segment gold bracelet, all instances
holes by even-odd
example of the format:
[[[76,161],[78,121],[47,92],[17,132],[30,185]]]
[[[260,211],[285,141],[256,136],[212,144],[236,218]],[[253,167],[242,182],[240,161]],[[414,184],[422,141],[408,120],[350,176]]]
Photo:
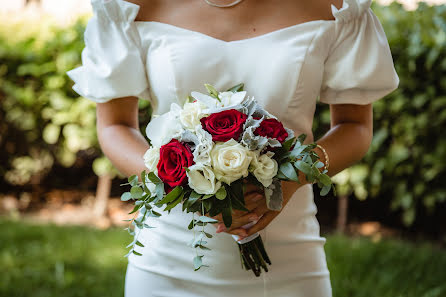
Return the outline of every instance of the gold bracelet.
[[[317,144],[317,148],[318,146],[322,151],[324,155],[325,160],[324,165],[324,169],[328,171],[329,165],[329,158],[327,153],[323,147],[321,145]]]

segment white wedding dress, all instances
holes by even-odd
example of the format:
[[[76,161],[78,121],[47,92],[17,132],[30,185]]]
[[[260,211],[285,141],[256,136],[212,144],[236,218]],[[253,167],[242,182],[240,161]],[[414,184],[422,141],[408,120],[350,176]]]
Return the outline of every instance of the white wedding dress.
[[[345,0],[341,9],[331,8],[335,20],[317,20],[291,26],[258,36],[234,41],[225,41],[194,31],[155,21],[134,21],[140,6],[121,0],[92,0],[94,15],[89,21],[84,35],[86,46],[82,53],[83,65],[66,73],[75,82],[73,89],[82,96],[96,102],[103,102],[124,96],[135,96],[152,101],[155,114],[161,114],[169,110],[171,103],[183,104],[191,90],[206,93],[203,83],[210,83],[221,91],[241,82],[245,83],[245,90],[298,135],[305,132],[308,136],[306,142],[312,141],[312,123],[317,100],[329,104],[367,104],[379,99],[397,88],[399,81],[385,34],[380,23],[370,8],[370,0]],[[228,233],[216,234],[213,225],[206,226],[207,231],[215,236],[207,242],[212,251],[204,251],[203,262],[211,267],[194,272],[192,262],[195,252],[187,244],[194,235],[187,228],[192,215],[181,212],[181,205],[175,207],[171,213],[158,219],[149,218],[147,223],[157,228],[142,231],[139,238],[146,247],[137,249],[143,256],[130,255],[126,274],[126,297],[153,296],[215,296],[328,297],[333,295],[324,250],[325,238],[320,236],[312,185],[307,184],[297,190],[284,209],[261,234],[272,262],[269,272],[257,277],[250,271],[242,270],[237,244]]]

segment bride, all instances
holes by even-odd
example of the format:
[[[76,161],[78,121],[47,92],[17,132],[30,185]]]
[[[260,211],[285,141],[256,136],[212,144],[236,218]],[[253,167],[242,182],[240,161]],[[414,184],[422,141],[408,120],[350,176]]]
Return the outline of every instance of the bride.
[[[138,98],[151,101],[154,115],[168,112],[171,103],[183,104],[191,91],[207,92],[202,85],[207,82],[221,91],[240,83],[244,83],[246,91],[297,135],[307,133],[306,143],[313,142],[312,124],[317,101],[330,105],[331,127],[324,136],[316,141],[319,146],[314,149],[331,177],[359,160],[367,153],[372,137],[372,103],[396,89],[399,82],[387,40],[381,24],[370,8],[371,0],[320,0],[308,1],[286,0],[91,0],[94,16],[89,20],[85,32],[85,47],[82,53],[82,65],[66,73],[75,82],[73,89],[80,95],[97,103],[97,128],[100,145],[105,154],[122,173],[129,176],[145,169],[143,156],[149,146],[138,125]],[[169,215],[153,220],[154,229],[142,229],[139,239],[146,247],[139,249],[143,256],[130,255],[126,276],[125,295],[129,297],[146,296],[289,296],[322,297],[333,296],[324,249],[325,238],[320,236],[312,185],[300,177],[301,183],[283,182],[285,205],[280,212],[267,209],[263,192],[251,185],[245,197],[249,213],[234,212],[232,229],[225,229],[223,224],[208,226],[206,232],[214,235],[208,245],[212,251],[204,251],[209,267],[194,272],[192,264],[193,250],[185,246],[191,237],[186,227],[191,217],[176,206]],[[258,277],[240,268],[237,244],[230,235],[248,236],[259,231],[272,262],[269,272]],[[250,222],[255,224],[246,230],[240,227]]]

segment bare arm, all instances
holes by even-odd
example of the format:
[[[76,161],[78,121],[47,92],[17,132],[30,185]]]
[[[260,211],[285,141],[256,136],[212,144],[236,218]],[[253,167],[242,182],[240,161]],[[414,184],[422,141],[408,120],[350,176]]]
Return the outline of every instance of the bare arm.
[[[116,168],[123,174],[127,176],[134,174],[139,175],[141,171],[146,169],[143,159],[143,155],[150,146],[139,130],[138,117],[138,99],[135,97],[125,97],[111,100],[105,103],[97,103],[97,129],[99,142],[102,150]]]

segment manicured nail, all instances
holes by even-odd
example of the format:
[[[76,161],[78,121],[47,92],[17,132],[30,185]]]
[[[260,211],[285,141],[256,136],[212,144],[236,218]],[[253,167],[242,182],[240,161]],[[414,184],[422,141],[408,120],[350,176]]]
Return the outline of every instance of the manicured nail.
[[[216,231],[216,233],[218,233],[222,232],[222,228],[223,229],[221,224],[218,224]]]
[[[260,200],[264,197],[263,196],[259,194],[257,195],[253,198],[254,203],[255,202]]]
[[[245,232],[247,231],[242,230],[238,231],[238,235],[242,237],[246,237],[247,233]]]
[[[250,221],[255,221],[259,219],[257,215],[255,214],[256,215],[251,215],[249,218]]]

